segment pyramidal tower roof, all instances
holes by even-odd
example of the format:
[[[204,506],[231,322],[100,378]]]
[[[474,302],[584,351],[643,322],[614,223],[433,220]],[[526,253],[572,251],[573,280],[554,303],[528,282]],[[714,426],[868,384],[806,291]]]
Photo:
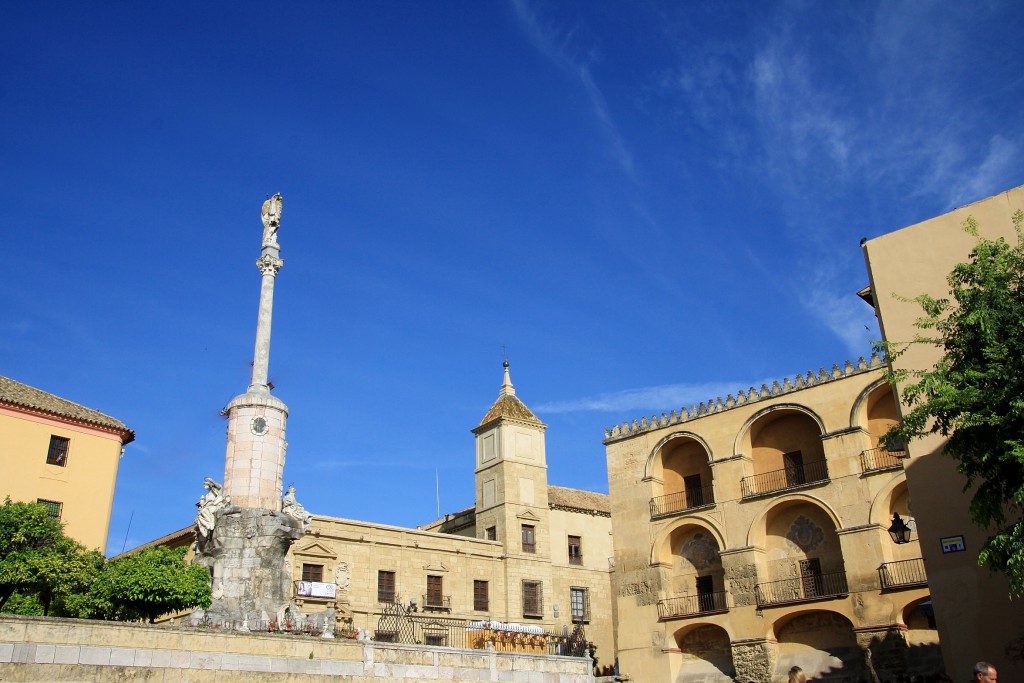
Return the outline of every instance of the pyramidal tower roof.
[[[532,423],[541,427],[547,427],[537,417],[515,394],[515,390],[510,379],[509,364],[507,360],[503,362],[504,373],[503,381],[498,398],[485,415],[476,428],[480,429],[499,419],[510,419],[525,422]]]

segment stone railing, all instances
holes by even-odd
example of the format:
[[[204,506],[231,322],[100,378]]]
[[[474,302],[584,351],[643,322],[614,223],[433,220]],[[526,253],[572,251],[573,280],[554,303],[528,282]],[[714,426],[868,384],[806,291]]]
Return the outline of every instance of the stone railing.
[[[689,409],[682,407],[679,411],[673,410],[669,414],[663,413],[659,416],[645,417],[605,429],[605,444],[644,432],[686,422],[707,415],[724,411],[743,405],[772,398],[821,384],[880,368],[885,362],[873,353],[867,361],[862,356],[855,365],[848,360],[842,368],[835,363],[830,372],[823,368],[816,373],[810,370],[804,375],[784,379],[781,385],[777,380],[770,387],[763,383],[760,390],[752,387],[745,391],[740,389],[735,396],[730,394],[724,399],[720,397],[698,405],[692,405]]]

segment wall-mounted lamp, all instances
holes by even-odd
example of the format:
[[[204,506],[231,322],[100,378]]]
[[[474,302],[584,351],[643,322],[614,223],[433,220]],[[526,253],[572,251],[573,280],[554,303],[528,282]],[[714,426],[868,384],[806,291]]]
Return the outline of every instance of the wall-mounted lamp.
[[[911,527],[905,523],[898,513],[894,512],[892,524],[887,530],[895,544],[905,544],[910,542],[911,538]]]

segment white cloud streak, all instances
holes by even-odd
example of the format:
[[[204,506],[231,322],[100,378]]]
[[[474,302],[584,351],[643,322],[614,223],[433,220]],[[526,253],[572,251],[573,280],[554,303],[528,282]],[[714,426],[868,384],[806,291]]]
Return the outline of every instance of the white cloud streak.
[[[593,396],[557,401],[552,401],[535,406],[537,413],[550,414],[584,412],[613,412],[617,413],[651,411],[666,412],[684,407],[688,409],[693,405],[734,394],[742,388],[745,392],[751,385],[759,389],[763,383],[770,383],[774,380],[760,380],[752,385],[739,382],[720,381],[703,383],[686,383],[651,386],[598,394]]]

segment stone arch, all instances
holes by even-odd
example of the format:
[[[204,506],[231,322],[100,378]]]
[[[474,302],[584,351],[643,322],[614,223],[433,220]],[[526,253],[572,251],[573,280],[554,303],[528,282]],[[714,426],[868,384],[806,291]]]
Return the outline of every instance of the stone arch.
[[[790,613],[773,624],[773,630],[778,649],[775,678],[785,680],[789,669],[793,666],[801,667],[809,679],[846,678],[861,680],[864,676],[861,651],[858,645],[852,622],[843,614],[829,609],[808,609]]]
[[[814,420],[818,426],[819,434],[826,434],[826,426],[824,421],[816,412],[805,406],[795,403],[780,403],[762,409],[756,412],[747,419],[737,432],[734,444],[734,453],[739,454],[743,453],[751,454],[751,428],[768,414],[779,411],[792,411],[802,413]]]
[[[910,510],[909,491],[905,474],[900,472],[887,482],[875,495],[870,505],[868,523],[888,527],[891,521],[892,513],[899,512],[902,517],[910,516]]]
[[[659,441],[650,452],[645,465],[644,480],[662,480],[661,471],[661,455],[664,447],[671,441],[681,438],[687,438],[696,442],[702,446],[708,457],[709,462],[713,459],[711,450],[705,439],[695,433],[688,431],[677,431],[666,436]]]
[[[672,673],[672,680],[678,683],[730,683],[735,674],[735,668],[733,664],[730,635],[722,626],[705,623],[687,624],[673,633],[673,638],[680,654],[678,666]]]
[[[881,419],[883,411],[893,422],[898,421],[898,407],[893,387],[883,378],[879,378],[863,389],[857,397],[852,406],[850,416],[850,427],[860,427],[872,435],[872,446],[877,446],[877,431],[872,433],[871,424],[872,419]],[[878,402],[884,403],[884,409]],[[876,416],[872,417],[873,412]]]
[[[791,493],[774,499],[766,503],[755,516],[748,530],[746,541],[746,546],[764,547],[767,536],[766,525],[765,521],[769,513],[780,506],[786,506],[791,505],[795,502],[805,502],[819,507],[827,514],[836,530],[843,529],[842,522],[830,505],[818,497],[804,493]]]
[[[720,550],[726,549],[725,539],[716,522],[705,515],[687,515],[685,519],[679,519],[663,528],[657,535],[652,544],[650,558],[651,566],[670,564],[672,560],[672,549],[671,542],[674,534],[678,535],[679,530],[688,527],[699,527],[707,532],[714,540]]]

